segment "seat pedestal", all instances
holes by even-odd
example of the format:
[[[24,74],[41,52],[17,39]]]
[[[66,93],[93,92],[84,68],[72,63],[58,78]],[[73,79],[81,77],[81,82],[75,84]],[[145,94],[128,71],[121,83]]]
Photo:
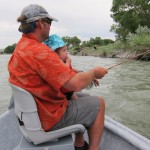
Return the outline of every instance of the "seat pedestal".
[[[21,141],[19,145],[15,150],[74,150],[74,143],[71,135],[69,135],[64,137],[57,139],[59,140],[47,142],[42,144],[35,145],[31,142],[28,142],[22,135],[22,137]]]

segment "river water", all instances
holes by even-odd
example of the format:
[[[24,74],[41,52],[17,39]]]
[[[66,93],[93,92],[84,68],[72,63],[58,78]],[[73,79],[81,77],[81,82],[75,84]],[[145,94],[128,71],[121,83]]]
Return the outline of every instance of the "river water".
[[[90,89],[83,91],[89,93],[92,95],[101,96],[105,99],[106,105],[106,115],[127,126],[137,132],[141,134],[150,139],[150,62],[142,61],[133,61],[130,63],[124,64],[117,67],[113,69],[109,70],[108,74],[102,79],[100,81],[100,87],[93,87]],[[7,109],[11,95],[11,90],[8,84],[8,76],[7,65],[10,55],[0,55],[0,114],[4,113]],[[85,71],[95,66],[109,67],[124,60],[121,59],[103,58],[87,56],[71,56],[72,60],[73,67]]]

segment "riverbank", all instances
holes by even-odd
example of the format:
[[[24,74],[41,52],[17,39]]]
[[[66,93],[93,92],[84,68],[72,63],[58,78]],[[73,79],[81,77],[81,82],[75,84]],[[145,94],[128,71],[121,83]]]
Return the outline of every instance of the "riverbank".
[[[74,52],[75,51],[71,51],[72,56],[73,55],[80,56],[91,56],[107,58],[127,58],[125,59],[133,58],[138,60],[139,59],[146,60],[150,60],[150,48],[145,48],[138,50],[130,50],[120,49],[116,50],[114,46],[115,45],[107,45],[109,46],[105,46],[97,47],[99,46],[89,47],[79,48],[78,50]]]
[[[77,45],[71,48],[71,54],[75,55],[84,56],[94,56],[98,57],[115,58],[132,58],[146,60],[150,60],[150,30],[147,26],[143,27],[139,26],[135,33],[129,33],[125,41],[120,40],[116,40],[114,43],[102,44],[94,43],[94,41],[89,44],[90,43],[84,43],[80,45]],[[137,56],[139,57],[136,57]]]

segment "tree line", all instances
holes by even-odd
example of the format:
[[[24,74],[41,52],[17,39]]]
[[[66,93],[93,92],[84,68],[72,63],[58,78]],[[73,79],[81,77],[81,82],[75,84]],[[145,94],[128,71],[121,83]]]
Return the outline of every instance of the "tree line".
[[[138,46],[142,43],[144,45],[148,45],[149,48],[149,39],[150,33],[149,35],[150,27],[150,1],[148,0],[113,0],[112,5],[112,7],[110,11],[112,12],[111,16],[115,22],[116,23],[112,24],[110,31],[114,32],[116,35],[116,41],[114,41],[121,44],[123,43],[127,45],[129,44]],[[92,38],[88,41],[81,41],[77,36],[71,37],[66,36],[62,38],[64,39],[63,40],[68,43],[69,46],[75,47],[77,50],[79,46],[84,47],[92,47],[96,45],[100,46],[104,46],[115,42],[110,39],[102,39],[99,37]],[[4,53],[12,53],[16,45],[17,44],[14,44],[9,46],[4,49]]]
[[[114,43],[114,41],[110,39],[102,39],[99,37],[94,38],[90,38],[90,40],[88,41],[81,41],[77,36],[71,37],[65,36],[61,38],[66,42],[68,47],[75,47],[82,46],[80,47],[89,46],[93,46],[97,45],[99,46],[106,45],[112,43]],[[14,50],[16,46],[16,42],[15,44],[7,46],[4,50],[4,53],[10,54],[13,53]]]

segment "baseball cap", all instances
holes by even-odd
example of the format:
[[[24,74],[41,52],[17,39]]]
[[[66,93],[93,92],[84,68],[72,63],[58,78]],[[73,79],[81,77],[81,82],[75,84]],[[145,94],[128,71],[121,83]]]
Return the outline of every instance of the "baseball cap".
[[[66,44],[62,39],[62,38],[55,34],[54,34],[50,36],[49,37],[49,38],[43,42],[45,44],[49,47],[54,51],[59,48],[66,46],[67,42]]]
[[[59,21],[55,18],[50,16],[44,7],[41,6],[36,4],[31,4],[27,6],[22,10],[21,15],[25,15],[27,19],[26,18],[26,23],[34,22],[34,21],[44,18],[48,18],[53,21]]]

